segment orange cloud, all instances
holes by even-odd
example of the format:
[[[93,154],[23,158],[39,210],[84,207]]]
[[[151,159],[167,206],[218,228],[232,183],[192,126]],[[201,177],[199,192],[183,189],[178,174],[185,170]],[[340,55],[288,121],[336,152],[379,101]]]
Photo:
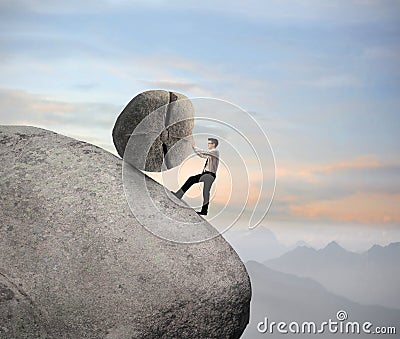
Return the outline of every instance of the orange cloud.
[[[397,210],[400,200],[400,195],[380,193],[358,193],[335,200],[320,200],[304,204],[301,197],[289,192],[276,195],[276,200],[290,206],[288,210],[282,211],[287,217],[300,216],[310,219],[325,219],[339,221],[347,221],[367,223],[391,223],[400,222],[400,214]],[[231,174],[221,162],[216,181],[211,191],[213,204],[241,207],[247,195],[247,206],[250,208],[256,204],[260,191],[260,182],[264,183],[266,190],[260,198],[269,200],[272,193],[273,173],[269,173],[264,177],[255,170],[249,172],[249,177],[238,181],[236,177],[235,187],[232,188],[231,175],[235,175],[235,171]],[[283,181],[287,179],[314,181],[323,180],[318,173],[330,173],[334,174],[339,171],[348,170],[359,170],[378,167],[383,167],[389,165],[377,160],[377,156],[368,155],[322,165],[296,166],[289,167],[277,166],[277,184],[279,189],[279,179]],[[150,176],[171,189],[177,190],[189,176],[200,172],[205,160],[194,156],[185,162],[180,168],[161,173],[149,173]],[[202,186],[196,185],[187,192],[187,197],[202,201]]]
[[[289,208],[291,213],[300,216],[311,219],[326,219],[347,222],[354,222],[378,224],[387,223],[400,223],[400,194],[374,193],[361,194],[360,192],[337,200],[322,200],[304,204],[292,204]]]
[[[381,167],[385,166],[385,164],[379,161],[375,155],[362,155],[364,156],[359,156],[352,159],[336,162],[330,164],[320,165],[313,165],[291,164],[277,165],[277,178],[298,178],[312,183],[316,183],[320,180],[317,176],[317,174],[322,173],[329,173],[344,170],[361,169]]]
[[[325,173],[335,171],[347,169],[355,169],[372,168],[381,167],[385,165],[378,161],[375,155],[363,155],[365,156],[360,156],[353,159],[342,161],[327,165],[323,166],[319,166],[314,168],[314,172],[321,172]]]

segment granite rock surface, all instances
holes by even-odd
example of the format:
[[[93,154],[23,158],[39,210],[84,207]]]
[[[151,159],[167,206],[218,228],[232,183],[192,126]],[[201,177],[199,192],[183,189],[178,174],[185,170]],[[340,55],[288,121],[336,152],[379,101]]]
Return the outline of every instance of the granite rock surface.
[[[159,238],[140,225],[126,202],[121,175],[122,159],[96,146],[43,129],[29,126],[0,126],[1,191],[0,212],[0,338],[239,338],[248,323],[251,286],[247,271],[236,253],[219,234],[208,241],[190,244],[176,243]],[[205,238],[216,233],[215,229],[192,210],[183,208],[167,198],[163,186],[146,177],[147,186],[170,215],[199,222],[198,232],[203,232]],[[139,180],[145,174],[132,167],[130,180]],[[174,221],[162,226],[174,232]]]
[[[139,169],[154,172],[158,172],[178,166],[192,152],[190,139],[194,125],[194,108],[190,100],[184,95],[179,93],[162,90],[149,90],[137,95],[130,101],[117,118],[112,133],[113,141],[119,155],[123,158],[129,156],[130,163]],[[130,142],[129,152],[126,152],[129,139],[134,131],[135,133],[135,138],[134,142]]]

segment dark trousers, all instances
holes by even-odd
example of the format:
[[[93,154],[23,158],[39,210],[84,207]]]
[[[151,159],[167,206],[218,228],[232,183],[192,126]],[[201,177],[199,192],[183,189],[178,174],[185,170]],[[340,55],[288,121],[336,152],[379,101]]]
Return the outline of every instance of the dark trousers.
[[[201,211],[203,213],[207,213],[209,204],[210,193],[211,187],[214,181],[216,176],[213,172],[205,171],[205,172],[189,177],[182,187],[175,193],[178,198],[182,198],[185,193],[192,185],[196,183],[202,182],[204,183],[203,192],[203,203]]]

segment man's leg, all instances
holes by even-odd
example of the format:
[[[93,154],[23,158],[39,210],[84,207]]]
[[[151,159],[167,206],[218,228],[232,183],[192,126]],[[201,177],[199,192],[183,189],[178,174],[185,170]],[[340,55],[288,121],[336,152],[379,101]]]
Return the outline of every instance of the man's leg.
[[[203,193],[203,203],[202,208],[200,212],[200,214],[207,215],[208,211],[209,204],[210,194],[211,187],[215,179],[211,174],[204,174],[200,179],[200,181],[204,182]]]
[[[202,175],[203,174],[197,174],[199,175],[190,176],[186,181],[182,187],[176,192],[174,194],[177,198],[181,199],[182,197],[185,193],[193,184],[198,183]]]

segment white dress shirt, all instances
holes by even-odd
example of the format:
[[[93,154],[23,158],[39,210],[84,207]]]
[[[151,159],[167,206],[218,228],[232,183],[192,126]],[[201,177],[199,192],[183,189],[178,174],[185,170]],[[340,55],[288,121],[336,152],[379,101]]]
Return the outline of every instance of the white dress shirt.
[[[206,164],[204,170],[205,171],[214,172],[212,173],[216,174],[219,163],[219,152],[216,148],[209,150],[203,150],[196,147],[194,147],[194,150],[197,155],[203,158],[207,158]]]

